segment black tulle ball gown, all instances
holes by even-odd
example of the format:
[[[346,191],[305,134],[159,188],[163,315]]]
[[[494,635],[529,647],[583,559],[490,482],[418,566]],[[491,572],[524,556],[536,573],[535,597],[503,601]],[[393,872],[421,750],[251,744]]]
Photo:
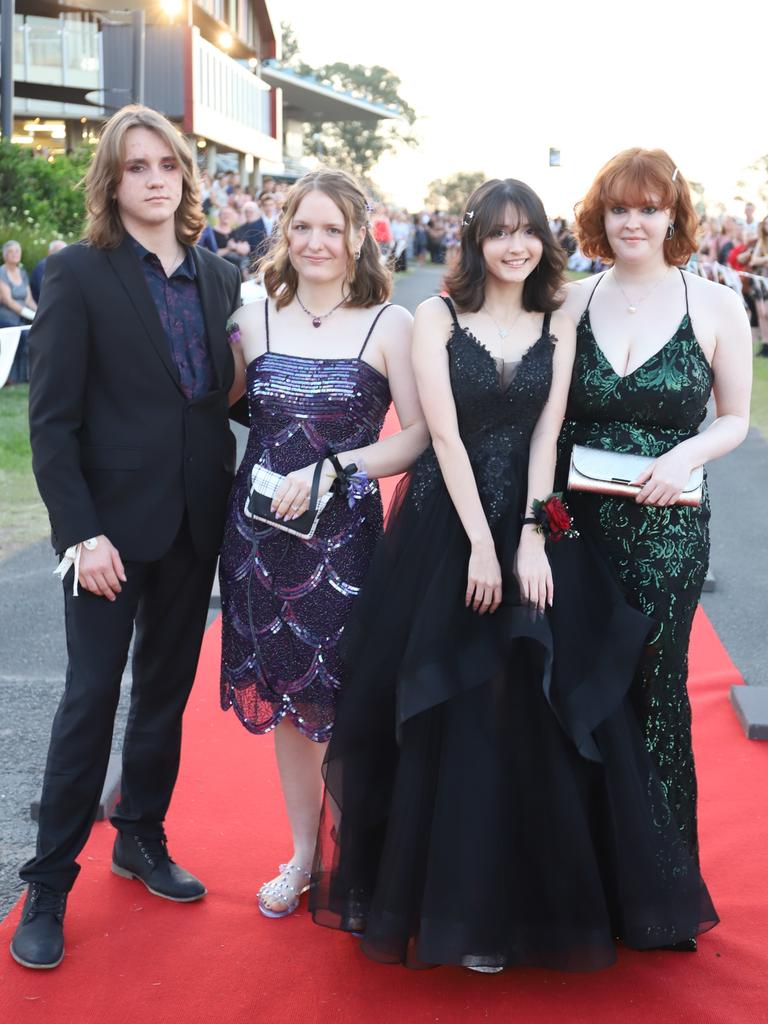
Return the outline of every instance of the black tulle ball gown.
[[[538,617],[520,603],[512,571],[526,495],[529,440],[550,388],[555,340],[545,315],[541,335],[515,367],[502,367],[455,317],[447,352],[459,426],[499,555],[503,576],[503,603],[494,615],[480,616],[464,607],[469,544],[430,447],[398,489],[385,530],[341,646],[349,670],[325,764],[326,798],[309,901],[316,923],[362,934],[362,950],[373,959],[419,967],[448,964],[491,969],[521,965],[580,971],[604,967],[615,961],[617,940],[639,950],[665,946],[692,938],[718,921],[695,859],[678,841],[675,824],[654,820],[662,785],[647,752],[628,692],[651,621],[628,604],[598,550],[584,536],[547,545],[556,589],[554,607]]]

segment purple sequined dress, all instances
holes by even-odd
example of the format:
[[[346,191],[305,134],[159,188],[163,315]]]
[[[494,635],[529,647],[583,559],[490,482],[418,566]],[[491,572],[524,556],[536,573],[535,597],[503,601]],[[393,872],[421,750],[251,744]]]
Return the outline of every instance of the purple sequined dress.
[[[253,466],[258,463],[282,475],[316,462],[330,448],[339,452],[365,447],[378,439],[391,398],[387,379],[361,356],[382,309],[373,321],[358,358],[317,359],[294,356],[269,350],[268,312],[265,308],[267,351],[248,364],[246,384],[251,423],[247,448],[233,485],[220,563],[223,632],[222,639],[221,702],[225,710],[232,706],[244,726],[253,733],[269,732],[286,716],[305,735],[316,742],[328,740],[332,728],[342,666],[336,649],[352,604],[361,586],[383,527],[382,504],[377,484],[371,481],[363,498],[350,508],[345,500],[335,495],[324,511],[312,540],[304,540],[247,518],[243,512]]]

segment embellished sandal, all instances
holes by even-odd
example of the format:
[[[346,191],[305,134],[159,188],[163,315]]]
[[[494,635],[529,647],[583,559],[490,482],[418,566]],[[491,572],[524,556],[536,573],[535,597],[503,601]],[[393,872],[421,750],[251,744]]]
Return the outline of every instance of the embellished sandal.
[[[279,868],[280,874],[272,880],[263,884],[259,890],[257,898],[258,908],[263,915],[272,919],[278,919],[289,915],[297,909],[301,895],[308,890],[311,876],[309,872],[295,864],[280,864]],[[278,910],[272,908],[265,900],[285,904],[284,909]],[[291,875],[298,876],[293,881]]]

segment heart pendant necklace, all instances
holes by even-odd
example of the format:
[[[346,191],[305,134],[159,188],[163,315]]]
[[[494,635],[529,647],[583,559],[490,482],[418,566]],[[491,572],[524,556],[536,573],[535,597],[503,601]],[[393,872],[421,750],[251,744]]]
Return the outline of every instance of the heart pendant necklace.
[[[341,306],[347,301],[348,296],[344,295],[340,301],[330,310],[324,314],[315,314],[306,307],[302,301],[297,290],[296,297],[301,308],[311,319],[313,327],[317,328],[321,327],[324,321],[328,318]]]

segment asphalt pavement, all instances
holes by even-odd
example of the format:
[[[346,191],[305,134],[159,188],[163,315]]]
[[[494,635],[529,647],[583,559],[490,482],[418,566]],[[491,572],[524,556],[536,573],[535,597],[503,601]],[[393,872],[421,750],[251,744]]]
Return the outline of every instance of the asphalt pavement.
[[[57,563],[46,539],[31,545],[0,562],[0,919],[10,910],[23,889],[16,870],[34,851],[36,828],[30,817],[30,804],[39,796],[51,723],[63,688],[66,662],[61,589],[52,572]],[[711,567],[717,583],[713,592],[704,594],[702,604],[748,684],[768,685],[765,617],[768,606],[768,548],[765,507],[768,490],[768,442],[753,429],[740,449],[708,467],[713,514]],[[440,289],[441,268],[425,266],[398,280],[394,299],[413,310],[418,303]],[[131,673],[126,672],[112,748],[119,752],[125,722]]]

